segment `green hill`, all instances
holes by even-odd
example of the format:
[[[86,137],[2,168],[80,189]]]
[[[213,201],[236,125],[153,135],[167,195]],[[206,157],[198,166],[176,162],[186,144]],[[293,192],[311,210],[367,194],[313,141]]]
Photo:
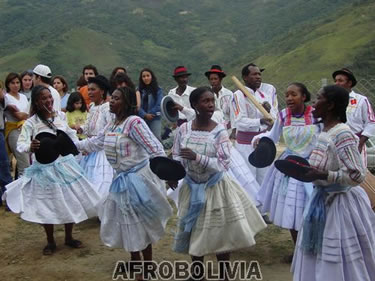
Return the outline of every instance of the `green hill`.
[[[267,69],[264,73],[264,79],[280,86],[285,81],[328,78],[332,70],[343,65],[349,65],[359,74],[374,75],[374,50],[371,32],[374,28],[374,1],[330,0],[252,0],[192,0],[188,1],[176,0],[41,0],[30,1],[22,0],[0,0],[0,79],[11,71],[22,71],[40,63],[49,64],[54,74],[64,74],[73,85],[77,79],[83,66],[90,63],[96,65],[102,74],[108,75],[115,66],[126,66],[133,79],[137,80],[140,69],[147,66],[154,70],[163,88],[171,88],[174,84],[171,74],[176,65],[185,64],[192,73],[191,85],[200,85],[207,82],[202,74],[213,64],[221,64],[227,72],[238,76],[242,65],[250,61],[255,61]]]

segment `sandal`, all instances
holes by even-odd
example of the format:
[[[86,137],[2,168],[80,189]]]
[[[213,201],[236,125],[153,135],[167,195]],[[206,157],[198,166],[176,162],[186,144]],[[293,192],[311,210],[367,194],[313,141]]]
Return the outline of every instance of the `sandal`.
[[[70,247],[73,248],[82,248],[83,246],[81,241],[73,239],[70,240],[66,241],[65,240],[65,245]]]
[[[43,251],[43,255],[52,255],[56,250],[56,244],[54,243],[49,243],[44,247]]]

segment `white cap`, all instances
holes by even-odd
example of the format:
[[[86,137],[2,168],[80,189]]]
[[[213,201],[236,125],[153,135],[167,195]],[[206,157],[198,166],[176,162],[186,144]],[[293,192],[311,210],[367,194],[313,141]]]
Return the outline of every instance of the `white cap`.
[[[38,65],[33,69],[33,73],[34,73],[40,76],[47,78],[51,78],[52,76],[51,70],[48,66],[40,64]]]

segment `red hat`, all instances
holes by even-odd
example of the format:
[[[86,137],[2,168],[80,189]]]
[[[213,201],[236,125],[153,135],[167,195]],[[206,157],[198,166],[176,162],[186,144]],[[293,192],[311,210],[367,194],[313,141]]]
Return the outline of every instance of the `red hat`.
[[[222,77],[223,79],[226,75],[222,69],[219,65],[212,65],[210,70],[206,72],[205,71],[205,75],[208,79],[210,74],[215,73]]]
[[[176,77],[174,78],[181,76],[187,75],[188,76],[192,74],[188,72],[186,67],[182,66],[177,66],[174,71],[173,77]]]

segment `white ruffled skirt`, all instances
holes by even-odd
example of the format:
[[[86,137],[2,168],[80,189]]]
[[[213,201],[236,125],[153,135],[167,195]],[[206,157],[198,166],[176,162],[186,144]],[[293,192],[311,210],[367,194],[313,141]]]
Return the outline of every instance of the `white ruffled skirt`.
[[[314,255],[304,252],[300,246],[302,240],[303,230],[299,233],[292,266],[292,270],[294,273],[294,281],[319,281],[323,280],[342,281],[373,281],[375,277],[375,215],[369,204],[368,197],[362,188],[357,186],[345,193],[335,194],[333,200],[328,205],[326,202],[326,221],[324,230],[322,251],[320,254]]]
[[[262,213],[269,213],[270,220],[277,226],[287,229],[300,230],[302,223],[304,210],[309,200],[310,196],[309,191],[312,190],[312,184],[301,182],[293,178],[287,176],[281,172],[272,164],[266,175],[265,179],[257,196],[257,200],[262,204],[261,210]],[[283,160],[286,156],[285,154],[279,158]]]
[[[254,202],[249,198],[244,189],[240,187],[238,183],[232,180],[228,175],[224,174],[223,179],[219,181],[216,185],[206,188],[205,192],[206,196],[206,202],[204,207],[200,213],[196,223],[192,230],[188,253],[194,256],[203,256],[209,254],[215,254],[229,252],[250,247],[256,244],[254,237],[257,233],[267,227],[257,209]],[[185,182],[181,188],[179,194],[178,225],[180,225],[180,219],[185,216],[189,208],[190,200],[190,188]],[[178,227],[176,237],[184,230]]]
[[[79,163],[85,173],[85,175],[88,179],[93,185],[96,190],[102,197],[106,197],[108,195],[109,189],[113,179],[114,171],[107,159],[104,150],[100,150],[102,151],[93,152],[85,156],[81,159]]]
[[[15,213],[20,213],[23,220],[43,224],[55,224],[78,223],[98,214],[96,207],[100,199],[99,195],[94,189],[91,183],[84,177],[83,172],[73,155],[69,155],[64,157],[60,157],[52,163],[48,164],[42,164],[35,162],[27,169],[22,177],[6,186],[6,191],[4,196],[10,209]]]
[[[150,244],[157,242],[164,235],[167,222],[172,215],[172,209],[166,198],[166,189],[164,181],[160,180],[151,170],[148,164],[137,172],[146,187],[147,197],[151,198],[151,207],[140,206],[146,211],[139,211],[139,209],[135,209],[131,201],[132,194],[130,194],[131,190],[122,192],[109,192],[109,195],[99,208],[99,215],[101,223],[100,235],[103,243],[108,247],[123,248],[128,252],[132,252],[144,250]],[[154,211],[152,213],[148,212],[149,207]]]

